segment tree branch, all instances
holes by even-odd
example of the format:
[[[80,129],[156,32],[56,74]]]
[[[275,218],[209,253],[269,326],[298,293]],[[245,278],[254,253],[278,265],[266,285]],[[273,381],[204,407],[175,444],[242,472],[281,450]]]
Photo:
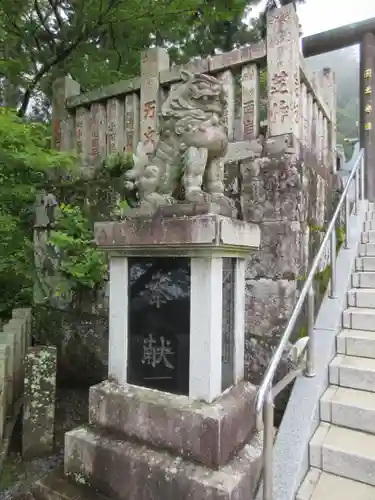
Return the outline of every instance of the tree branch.
[[[29,85],[24,94],[21,105],[17,113],[18,117],[23,117],[26,113],[29,102],[33,92],[44,75],[53,67],[57,64],[64,61],[78,46],[82,41],[85,35],[81,35],[77,40],[68,47],[60,51],[58,50],[55,56],[49,61],[44,63],[35,75],[31,81]]]
[[[51,49],[53,49],[54,45],[55,34],[51,31],[49,27],[47,22],[48,16],[44,17],[39,6],[38,1],[39,0],[34,0],[34,5],[35,11],[40,22],[42,26],[47,34],[46,42],[47,42]]]
[[[63,26],[63,21],[59,12],[59,8],[57,4],[57,3],[52,0],[48,0],[48,2],[51,7],[56,19],[58,25],[60,29],[61,30]]]
[[[85,28],[83,27],[76,40],[67,47],[63,48],[63,42],[57,47],[55,55],[51,60],[44,63],[33,77],[24,94],[21,105],[17,113],[18,117],[23,117],[27,110],[29,102],[34,91],[40,81],[48,71],[56,65],[66,60],[77,47],[95,31],[99,26],[103,24],[105,17],[113,8],[118,0],[111,0],[106,10],[99,15],[97,20],[91,28]],[[43,16],[41,19],[38,13],[38,17],[42,23]],[[36,6],[38,0],[34,0]],[[46,31],[49,31],[44,25]]]

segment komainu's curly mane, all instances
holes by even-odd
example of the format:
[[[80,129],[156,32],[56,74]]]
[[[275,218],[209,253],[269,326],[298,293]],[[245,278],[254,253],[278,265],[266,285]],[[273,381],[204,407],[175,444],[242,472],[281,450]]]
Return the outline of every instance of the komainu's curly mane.
[[[182,82],[177,88],[172,90],[167,98],[164,102],[161,108],[161,119],[163,123],[167,123],[173,120],[179,121],[181,118],[200,121],[206,121],[215,112],[221,119],[224,105],[225,105],[225,96],[221,82],[216,78],[210,75],[200,74],[194,75],[186,71],[181,71]],[[161,127],[161,133],[164,128]]]

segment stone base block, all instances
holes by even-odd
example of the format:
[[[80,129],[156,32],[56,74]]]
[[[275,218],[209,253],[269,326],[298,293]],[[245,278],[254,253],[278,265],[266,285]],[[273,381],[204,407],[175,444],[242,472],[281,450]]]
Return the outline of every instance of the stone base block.
[[[215,471],[171,455],[166,452],[155,450],[143,445],[118,439],[96,429],[79,428],[66,434],[65,439],[65,474],[79,484],[84,484],[116,500],[252,500],[260,476],[262,444],[259,434],[247,445],[226,465]]]
[[[35,500],[109,500],[108,498],[86,487],[74,483],[64,476],[64,471],[59,469],[58,469],[33,484],[32,489],[32,493]]]
[[[211,209],[206,207],[209,213],[192,216],[181,215],[152,218],[144,218],[134,217],[119,221],[101,222],[94,223],[95,241],[99,248],[109,251],[124,254],[128,257],[142,255],[144,251],[153,256],[174,256],[179,255],[192,256],[206,252],[210,255],[233,256],[231,257],[247,256],[250,250],[260,246],[260,231],[257,225],[213,213]]]
[[[251,438],[255,431],[255,400],[257,388],[249,382],[242,382],[231,388],[211,404],[191,400],[185,397],[127,384],[121,385],[106,381],[90,388],[89,421],[93,426],[103,428],[122,437],[143,442],[153,447],[164,449],[214,469],[226,464],[235,453]]]

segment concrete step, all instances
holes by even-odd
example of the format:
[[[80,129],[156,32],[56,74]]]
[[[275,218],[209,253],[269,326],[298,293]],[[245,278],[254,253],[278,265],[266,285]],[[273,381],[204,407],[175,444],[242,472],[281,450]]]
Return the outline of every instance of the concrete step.
[[[375,256],[375,243],[361,243],[359,246],[359,256]]]
[[[364,330],[375,330],[375,309],[362,307],[348,307],[343,313],[343,319],[342,324],[343,328],[355,329]]]
[[[296,497],[296,500],[335,500],[337,497],[337,500],[375,500],[375,487],[325,472],[315,468],[311,468],[308,472],[302,485]]]
[[[352,275],[352,287],[355,288],[374,288],[375,290],[375,272],[365,271],[367,272],[354,272]]]
[[[351,356],[356,356],[375,359],[375,332],[367,330],[343,329],[336,338],[337,354],[341,354]]]
[[[375,270],[375,256],[362,256],[356,258],[355,267],[356,271],[370,271],[374,272]]]
[[[309,445],[310,463],[311,466],[332,474],[375,486],[375,436],[367,433],[341,427],[328,423],[322,422],[317,429]],[[341,500],[341,497],[335,493],[327,498],[336,498]]]
[[[364,223],[364,231],[368,231],[375,230],[375,218],[370,218],[372,219],[366,219]],[[373,214],[373,212],[370,213]]]
[[[320,417],[322,421],[349,428],[375,434],[375,393],[335,386],[330,386],[323,395],[320,402]]]
[[[366,221],[368,221],[375,220],[375,211],[373,210],[368,210],[370,211],[366,212],[365,217]]]
[[[65,477],[63,469],[59,468],[34,483],[31,488],[33,496],[36,500],[109,500],[109,498],[103,496],[95,491],[88,488],[87,486],[75,484]]]
[[[367,231],[363,231],[361,235],[361,243],[374,243],[375,241],[375,230],[369,230]]]
[[[335,357],[330,364],[329,369],[329,380],[331,384],[343,387],[367,391],[375,392],[375,360],[370,358],[358,357],[342,355],[340,354]]]
[[[357,289],[355,288],[348,291],[347,298],[347,303],[349,307],[371,308],[375,308],[375,289]]]

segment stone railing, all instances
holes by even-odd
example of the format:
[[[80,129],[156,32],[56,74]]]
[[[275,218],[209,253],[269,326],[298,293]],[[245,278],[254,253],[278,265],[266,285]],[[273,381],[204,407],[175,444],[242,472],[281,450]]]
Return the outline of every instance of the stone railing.
[[[158,117],[161,105],[168,94],[180,81],[181,70],[214,75],[223,83],[226,94],[225,118],[230,142],[257,139],[260,133],[260,105],[263,100],[267,108],[268,118],[268,137],[292,134],[306,150],[313,152],[324,166],[334,165],[333,156],[335,149],[335,103],[334,78],[330,70],[310,75],[300,51],[298,19],[292,5],[272,11],[268,17],[267,40],[205,59],[198,59],[185,66],[170,66],[168,52],[161,48],[152,48],[141,55],[141,75],[131,80],[121,81],[105,87],[81,94],[79,84],[67,76],[54,82],[53,97],[53,138],[55,148],[63,150],[76,150],[84,165],[94,164],[114,152],[133,152],[140,140],[146,145],[147,151],[153,152],[158,134]],[[264,72],[267,79],[267,95],[261,100],[260,89],[260,72]]]
[[[12,319],[2,327],[0,334],[0,447],[4,447],[4,441],[9,439],[14,424],[20,410],[23,392],[24,370],[24,362],[26,351],[31,343],[31,338],[32,316],[31,309],[14,309],[12,315]],[[11,429],[7,428],[11,425]]]

